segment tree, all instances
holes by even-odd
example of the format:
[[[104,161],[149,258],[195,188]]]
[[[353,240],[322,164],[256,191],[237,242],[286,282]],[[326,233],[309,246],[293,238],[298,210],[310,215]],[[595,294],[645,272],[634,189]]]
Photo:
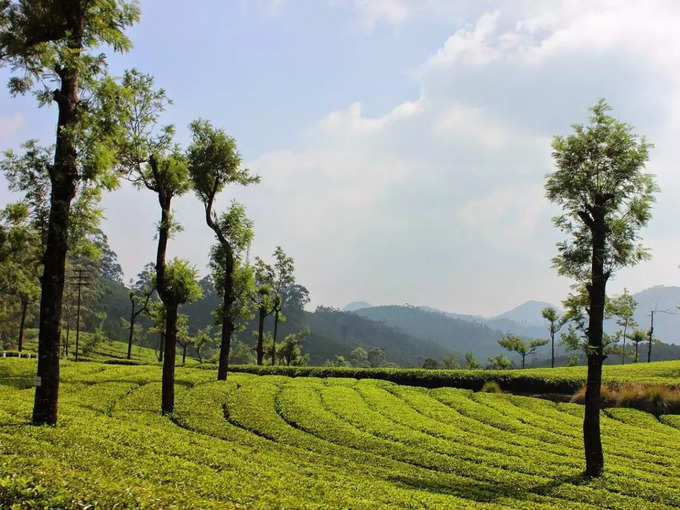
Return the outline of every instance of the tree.
[[[481,363],[476,358],[473,354],[472,352],[466,352],[465,357],[465,367],[472,370],[481,368]]]
[[[292,334],[287,335],[284,340],[277,349],[277,354],[280,360],[284,362],[287,366],[297,366],[306,365],[309,359],[309,354],[303,355],[302,352],[302,341],[311,333],[308,327],[304,329]]]
[[[365,368],[369,368],[368,353],[363,347],[357,347],[351,351],[349,358],[351,365],[355,367]]]
[[[273,314],[274,322],[272,340],[275,352],[279,320],[286,318],[281,314],[286,303],[284,301],[285,293],[285,289],[294,283],[294,260],[290,257],[286,255],[281,246],[277,246],[274,252],[274,262],[273,267],[274,271],[273,280]],[[275,358],[272,355],[272,365],[274,365]]]
[[[637,363],[639,360],[639,344],[647,339],[647,333],[644,331],[636,328],[633,332],[630,337],[631,342],[635,345],[634,363]]]
[[[560,318],[557,310],[551,307],[547,307],[542,310],[542,317],[546,319],[549,323],[549,329],[551,348],[551,368],[554,368],[555,358],[555,334],[563,327],[566,322],[565,318]]]
[[[604,100],[600,100],[591,110],[591,122],[589,126],[573,125],[574,133],[566,137],[554,137],[552,147],[556,170],[547,176],[545,184],[548,200],[562,207],[564,213],[554,219],[555,224],[569,238],[557,244],[558,254],[552,261],[560,274],[574,278],[578,284],[585,285],[588,298],[587,357],[588,363],[583,430],[587,476],[598,476],[603,472],[604,464],[600,431],[600,392],[604,359],[603,326],[607,282],[617,269],[635,264],[649,257],[648,253],[638,242],[638,232],[648,221],[656,187],[653,176],[642,171],[648,158],[649,143],[634,133],[630,126],[607,115],[610,108]]]
[[[457,358],[456,353],[452,353],[445,355],[442,359],[442,364],[445,369],[454,369],[459,368],[458,362]]]
[[[172,287],[176,282],[166,276],[166,255],[168,242],[174,232],[182,227],[173,220],[171,207],[173,198],[183,195],[191,188],[187,159],[172,141],[174,130],[173,126],[157,127],[158,118],[170,101],[163,89],[153,90],[153,77],[132,70],[124,72],[123,85],[129,93],[119,107],[124,113],[126,135],[117,148],[120,169],[135,186],[153,191],[156,195],[161,211],[161,217],[158,229],[156,261],[155,288],[163,304],[165,313],[165,329],[164,333],[162,413],[171,414],[174,404],[174,364],[175,360],[178,306],[185,301],[177,301],[182,295]],[[179,272],[175,275],[189,278],[190,271],[186,263],[176,262],[174,269]]]
[[[252,295],[251,300],[258,313],[258,325],[256,349],[256,359],[257,365],[262,365],[264,354],[264,322],[267,316],[271,314],[274,310],[273,282],[274,276],[273,268],[257,256],[254,269],[255,279],[255,291]]]
[[[534,353],[538,348],[547,344],[549,340],[539,339],[531,340],[528,344],[519,336],[509,334],[498,340],[498,343],[504,348],[509,351],[518,353],[521,357],[522,361],[521,368],[524,369],[525,365],[526,356]]]
[[[105,172],[111,168],[119,124],[110,120],[117,114],[111,96],[113,89],[111,80],[105,80],[106,64],[104,54],[89,51],[105,43],[117,51],[126,51],[131,44],[122,31],[138,19],[139,13],[136,3],[119,0],[64,0],[57,2],[6,0],[0,4],[0,65],[7,65],[19,75],[10,78],[9,87],[11,94],[25,94],[38,82],[37,98],[40,104],[56,103],[58,112],[54,158],[49,170],[51,184],[50,203],[41,287],[39,346],[36,393],[32,420],[34,424],[56,424],[59,381],[59,348],[61,328],[61,304],[63,292],[71,201],[75,196],[78,182],[88,180],[110,188],[116,182]]]
[[[192,340],[192,344],[200,363],[204,362],[203,361],[203,357],[202,351],[209,345],[213,342],[212,329],[210,325],[198,330]]]
[[[619,327],[624,329],[618,331],[616,335],[622,337],[621,360],[622,364],[625,364],[625,356],[626,340],[629,328],[632,329],[636,328],[638,325],[634,318],[634,314],[637,304],[636,300],[625,289],[622,295],[610,300],[609,305],[609,310],[604,313],[617,318],[616,322]]]
[[[222,315],[221,321],[222,326],[218,372],[218,380],[226,380],[228,367],[230,342],[234,329],[232,307],[235,299],[234,292],[234,282],[235,258],[246,249],[252,239],[252,222],[246,218],[244,208],[233,202],[230,211],[218,216],[213,209],[215,198],[229,184],[239,184],[245,186],[259,182],[260,177],[251,175],[249,170],[241,167],[241,158],[236,147],[236,141],[222,130],[214,128],[207,120],[197,120],[191,123],[193,142],[188,151],[189,171],[195,193],[204,205],[206,223],[214,233],[219,243],[222,267],[221,274],[221,284],[217,290],[223,299],[221,307]],[[212,263],[217,264],[217,253],[213,252]]]
[[[439,363],[436,359],[427,357],[424,361],[422,367],[424,369],[437,369],[441,368]]]
[[[189,316],[179,312],[177,320],[177,342],[182,348],[182,365],[185,365],[186,359],[187,348],[193,344],[193,339],[189,332]]]
[[[131,287],[128,294],[131,306],[129,325],[128,345],[127,354],[127,359],[131,359],[131,354],[135,323],[138,316],[143,313],[147,313],[153,292],[153,272],[154,268],[153,263],[147,263],[138,275],[137,280]]]
[[[215,219],[214,225],[221,229],[223,238],[227,243],[218,242],[211,247],[210,260],[211,275],[218,295],[222,297],[222,302],[213,313],[216,323],[221,324],[220,349],[218,368],[218,380],[225,380],[227,375],[229,355],[233,333],[243,328],[245,322],[254,315],[252,298],[255,287],[253,268],[243,262],[244,255],[253,237],[253,222],[246,216],[244,207],[236,202],[232,202],[231,207],[219,217]]]
[[[40,247],[39,234],[30,220],[30,208],[24,203],[16,203],[7,205],[0,213],[1,222],[0,227],[0,292],[15,300],[18,306],[19,318],[17,348],[20,353],[23,347],[24,331],[30,307],[38,298],[40,293],[39,276],[41,265],[42,251]],[[9,322],[16,324],[13,317],[2,317],[3,322]]]
[[[386,358],[384,349],[378,347],[370,349],[367,353],[367,358],[369,365],[373,368],[383,366],[386,364]]]
[[[488,362],[487,369],[498,370],[504,370],[512,368],[512,362],[503,354],[496,355],[498,356],[488,358]]]
[[[165,311],[165,339],[162,384],[162,402],[161,409],[163,414],[172,414],[174,407],[174,375],[178,326],[178,309],[180,305],[198,300],[202,295],[202,291],[196,280],[198,275],[196,269],[189,265],[188,261],[175,258],[163,268],[163,292],[165,296],[163,303]],[[156,288],[160,287],[156,281]]]

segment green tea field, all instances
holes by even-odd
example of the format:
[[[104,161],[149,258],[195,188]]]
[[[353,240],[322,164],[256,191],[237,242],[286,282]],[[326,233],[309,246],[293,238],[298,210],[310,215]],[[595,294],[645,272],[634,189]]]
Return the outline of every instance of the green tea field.
[[[160,417],[160,366],[123,366],[94,363],[63,363],[59,424],[56,428],[28,426],[34,393],[30,386],[35,367],[33,360],[0,359],[0,507],[133,508],[555,508],[680,508],[680,416],[654,416],[631,409],[611,409],[603,412],[603,437],[606,459],[606,475],[590,481],[581,476],[584,467],[581,434],[582,406],[505,394],[478,393],[454,388],[419,388],[370,379],[263,376],[232,372],[227,382],[216,382],[214,370],[177,368],[177,410],[172,418]]]

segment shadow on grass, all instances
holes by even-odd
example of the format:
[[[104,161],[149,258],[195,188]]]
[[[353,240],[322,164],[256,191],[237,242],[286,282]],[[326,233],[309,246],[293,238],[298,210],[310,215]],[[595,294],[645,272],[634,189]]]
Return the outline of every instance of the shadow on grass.
[[[490,503],[502,498],[511,498],[519,501],[529,499],[528,495],[550,496],[553,490],[563,485],[585,485],[593,479],[580,472],[579,474],[559,476],[546,483],[529,488],[525,488],[498,482],[488,482],[473,480],[468,484],[447,484],[429,480],[400,475],[390,476],[387,480],[412,489],[422,490],[435,493],[459,497],[473,501]]]

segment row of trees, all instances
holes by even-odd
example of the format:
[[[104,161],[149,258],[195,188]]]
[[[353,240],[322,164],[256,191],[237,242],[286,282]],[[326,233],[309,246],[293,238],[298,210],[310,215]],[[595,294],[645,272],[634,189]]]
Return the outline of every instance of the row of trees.
[[[210,252],[211,276],[222,302],[214,317],[221,328],[217,379],[226,380],[232,334],[256,311],[261,316],[257,344],[257,362],[262,364],[265,351],[263,319],[272,314],[275,320],[270,351],[272,364],[278,359],[287,363],[304,362],[300,349],[303,333],[277,344],[277,329],[287,306],[303,305],[309,300],[307,289],[294,283],[292,260],[278,247],[272,267],[258,258],[253,268],[243,258],[253,236],[253,226],[242,205],[234,202],[226,211],[216,211],[216,196],[229,186],[259,183],[259,177],[242,167],[235,140],[203,119],[191,123],[192,142],[184,151],[174,140],[174,126],[161,126],[158,119],[170,102],[164,90],[154,88],[152,77],[136,70],[126,71],[120,81],[109,76],[105,56],[97,47],[107,45],[115,51],[127,51],[131,43],[123,31],[140,19],[137,3],[121,0],[65,0],[60,2],[12,1],[0,3],[0,63],[15,71],[8,85],[12,94],[34,93],[40,105],[55,104],[58,112],[55,146],[42,148],[34,140],[24,145],[23,155],[8,152],[1,166],[12,188],[25,193],[29,207],[13,205],[2,212],[0,256],[3,262],[0,278],[3,292],[16,294],[23,327],[30,302],[40,296],[37,383],[33,417],[34,424],[55,424],[57,420],[60,344],[68,259],[75,256],[80,246],[88,250],[88,230],[98,223],[102,211],[97,207],[102,191],[116,189],[121,177],[154,194],[160,209],[155,263],[131,290],[128,356],[133,342],[135,324],[142,313],[148,314],[161,335],[163,364],[162,413],[174,411],[174,368],[178,340],[185,354],[188,343],[178,308],[201,297],[196,270],[187,260],[167,259],[167,248],[173,234],[182,227],[172,214],[173,199],[193,190],[203,206],[206,223],[217,239]],[[16,265],[33,268],[33,272],[11,272]],[[23,236],[28,231],[39,236],[39,244]],[[102,255],[91,250],[87,259],[96,260]]]

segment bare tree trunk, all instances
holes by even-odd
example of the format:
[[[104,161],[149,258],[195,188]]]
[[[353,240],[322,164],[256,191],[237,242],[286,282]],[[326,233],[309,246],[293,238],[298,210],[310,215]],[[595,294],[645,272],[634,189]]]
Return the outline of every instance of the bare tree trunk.
[[[185,365],[186,355],[187,347],[188,343],[184,343],[182,346],[183,349],[182,354],[182,365]]]
[[[588,367],[583,428],[586,469],[587,476],[600,476],[604,469],[604,459],[601,440],[600,421],[602,366],[605,356],[603,352],[603,325],[607,277],[604,272],[605,234],[605,228],[604,213],[601,208],[596,207],[593,216],[593,224],[591,228],[593,247],[591,266],[591,281],[588,286],[590,301],[588,333],[589,344],[587,349]]]
[[[648,354],[648,358],[647,363],[651,362],[652,346],[653,341],[654,321],[654,310],[652,310],[651,313],[651,323],[649,333]]]
[[[222,322],[220,352],[217,380],[226,380],[229,366],[230,345],[234,327],[233,319],[231,314],[231,310],[235,298],[234,294],[233,283],[234,259],[230,246],[227,243],[223,245],[226,253],[225,264],[225,272],[223,292]]]
[[[75,361],[78,361],[79,349],[79,335],[80,317],[81,295],[81,285],[78,285],[77,309],[76,322],[76,331],[75,354]]]
[[[70,339],[70,321],[67,321],[67,326],[65,348],[65,357],[68,358]]]
[[[166,324],[165,353],[163,362],[162,393],[162,406],[161,410],[163,415],[172,414],[174,407],[174,376],[175,368],[176,346],[177,320],[178,308],[176,304],[169,302],[166,306]]]
[[[261,307],[259,311],[258,340],[256,350],[257,361],[257,365],[262,365],[264,352],[263,347],[263,335],[265,315],[265,309]]]
[[[272,352],[271,365],[273,366],[275,365],[276,351],[276,345],[277,333],[279,314],[279,310],[275,308],[274,313],[274,322],[273,335]]]
[[[68,246],[68,235],[71,200],[75,197],[77,177],[77,155],[73,136],[68,129],[77,122],[78,86],[79,75],[77,69],[68,69],[60,71],[61,87],[54,95],[59,109],[54,164],[50,171],[51,189],[47,239],[43,259],[44,267],[41,282],[41,294],[39,324],[37,381],[32,418],[33,425],[47,424],[56,426],[58,410],[59,379],[60,369],[59,364],[62,302],[65,276],[65,263]],[[70,47],[76,50],[82,48],[83,19],[80,2],[70,2],[72,39],[69,43]]]
[[[555,333],[551,325],[551,368],[554,368],[555,360],[555,352],[554,341]]]
[[[132,341],[133,341],[134,327],[136,318],[135,311],[135,304],[132,296],[130,296],[131,304],[130,324],[129,331],[128,345],[127,354],[127,359],[129,360],[131,359]]]
[[[28,300],[22,297],[21,302],[21,315],[19,331],[18,340],[18,352],[22,352],[24,333],[26,315],[27,315]]]

